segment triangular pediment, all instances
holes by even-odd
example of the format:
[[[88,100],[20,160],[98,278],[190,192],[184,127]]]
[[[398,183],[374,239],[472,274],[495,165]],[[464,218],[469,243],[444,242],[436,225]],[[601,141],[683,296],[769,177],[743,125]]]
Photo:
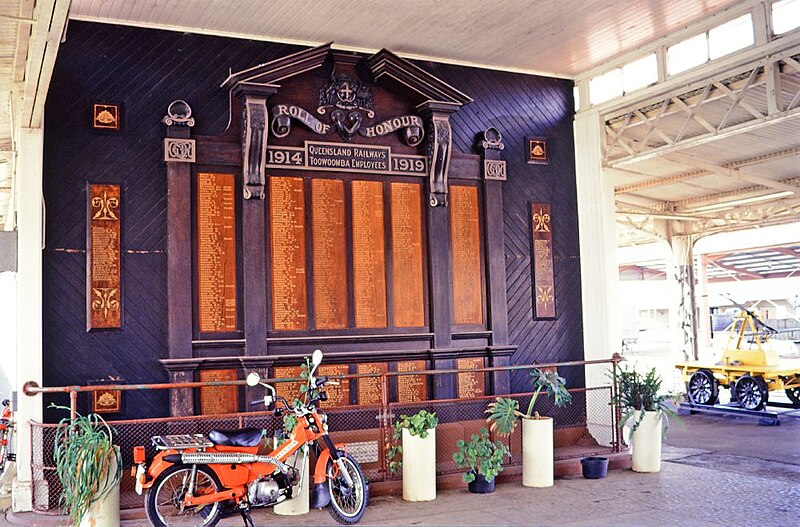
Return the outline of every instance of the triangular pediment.
[[[384,78],[390,78],[420,95],[427,102],[439,103],[456,108],[472,102],[470,97],[423,69],[385,49],[359,61],[363,71],[367,71],[372,81],[376,82]],[[323,67],[332,53],[332,42],[321,46],[305,50],[237,72],[231,72],[221,86],[231,90],[241,86],[257,87],[276,86],[280,81]]]

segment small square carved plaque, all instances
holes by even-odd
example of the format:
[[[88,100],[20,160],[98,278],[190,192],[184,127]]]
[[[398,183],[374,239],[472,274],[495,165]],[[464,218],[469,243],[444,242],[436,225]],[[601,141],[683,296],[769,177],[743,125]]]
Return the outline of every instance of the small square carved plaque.
[[[195,139],[164,138],[164,162],[178,162],[195,163]]]

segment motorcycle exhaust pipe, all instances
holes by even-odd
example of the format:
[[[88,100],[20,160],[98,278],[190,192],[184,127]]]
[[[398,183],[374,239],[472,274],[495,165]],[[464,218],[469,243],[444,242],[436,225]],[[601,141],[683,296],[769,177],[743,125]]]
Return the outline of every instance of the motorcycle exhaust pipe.
[[[192,453],[172,454],[164,456],[164,460],[172,463],[195,464],[232,464],[255,463],[266,463],[275,465],[279,471],[285,474],[289,471],[289,467],[275,457],[245,453],[218,453],[194,452]]]

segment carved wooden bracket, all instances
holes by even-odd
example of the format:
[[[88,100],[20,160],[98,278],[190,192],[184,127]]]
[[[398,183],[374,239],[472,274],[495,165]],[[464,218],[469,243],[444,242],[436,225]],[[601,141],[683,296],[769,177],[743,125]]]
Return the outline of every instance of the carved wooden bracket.
[[[267,118],[266,98],[246,96],[243,108],[243,191],[245,199],[265,199],[265,162],[268,138],[266,126]]]
[[[417,107],[421,114],[425,116],[426,124],[428,130],[427,137],[427,152],[429,164],[429,204],[433,207],[448,205],[448,177],[452,147],[452,132],[449,115],[457,110],[461,105],[437,102],[427,102]]]
[[[240,99],[242,106],[242,140],[243,194],[245,199],[265,199],[266,172],[265,168],[268,139],[268,118],[267,101],[269,97],[277,92],[278,86],[250,86],[245,83],[234,86],[233,95]]]

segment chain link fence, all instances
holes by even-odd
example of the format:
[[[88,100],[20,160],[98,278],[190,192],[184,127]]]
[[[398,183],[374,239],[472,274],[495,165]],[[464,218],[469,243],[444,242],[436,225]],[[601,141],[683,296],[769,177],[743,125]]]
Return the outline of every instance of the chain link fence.
[[[368,480],[374,482],[400,479],[401,474],[390,472],[388,453],[393,443],[392,426],[401,415],[411,415],[423,409],[436,413],[440,422],[437,428],[437,474],[449,474],[463,472],[453,461],[457,440],[466,439],[488,425],[485,412],[489,403],[497,396],[508,396],[518,400],[521,410],[526,410],[532,393],[487,395],[453,399],[435,399],[412,402],[391,402],[374,405],[353,405],[325,408],[331,436],[335,443],[345,443],[348,450],[359,462]],[[589,387],[570,389],[572,403],[558,409],[543,392],[537,399],[535,410],[554,419],[554,457],[559,460],[619,452],[619,411],[612,402],[613,388],[610,375],[604,375],[605,384],[595,384],[598,376],[592,376],[590,369],[602,367],[605,372],[612,371],[616,363],[610,360],[599,363],[566,363],[540,366],[554,367],[571,382],[577,375],[582,382],[585,368]],[[152,436],[180,434],[207,434],[213,429],[231,430],[251,427],[264,430],[264,449],[268,450],[275,432],[283,429],[282,418],[265,411],[218,415],[205,415],[120,421],[108,421],[115,435],[114,442],[120,447],[123,460],[123,478],[121,483],[120,504],[121,509],[143,507],[143,498],[134,492],[132,448],[144,445],[149,460],[157,453],[151,442]],[[33,422],[32,427],[32,467],[34,483],[34,508],[41,513],[58,510],[62,488],[56,473],[53,452],[57,437],[57,425]],[[379,387],[382,401],[398,400],[399,377],[415,375],[417,385],[423,378],[430,394],[437,385],[451,383],[457,394],[460,371],[436,371],[392,372],[379,375],[350,375],[329,377],[345,382],[371,377],[370,384]],[[521,425],[508,437],[493,436],[509,444],[512,455],[505,465],[513,466],[522,464]],[[484,373],[486,379],[503,370],[509,370],[513,376],[527,375],[534,366],[516,366],[507,368],[477,368],[470,371]],[[269,383],[296,382],[296,379],[267,379]],[[491,381],[483,390],[491,392]]]

